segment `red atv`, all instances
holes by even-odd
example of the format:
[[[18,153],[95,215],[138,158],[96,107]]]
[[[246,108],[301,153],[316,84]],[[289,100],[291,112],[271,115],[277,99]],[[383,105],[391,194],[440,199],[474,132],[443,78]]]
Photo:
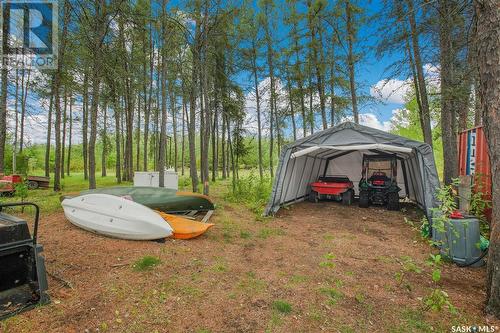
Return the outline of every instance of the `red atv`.
[[[338,201],[342,201],[342,204],[347,205],[351,205],[354,198],[354,187],[352,181],[346,176],[323,176],[319,177],[318,181],[310,184],[311,188],[311,191],[309,195],[309,201],[313,202],[317,202],[320,200],[326,199]]]

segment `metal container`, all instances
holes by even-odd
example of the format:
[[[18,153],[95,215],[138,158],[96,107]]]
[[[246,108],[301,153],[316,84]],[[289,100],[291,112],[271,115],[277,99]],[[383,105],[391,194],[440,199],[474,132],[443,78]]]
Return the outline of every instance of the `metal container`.
[[[459,135],[458,151],[459,169],[459,176],[471,176],[475,191],[479,191],[484,193],[484,200],[491,200],[492,185],[491,176],[491,170],[487,142],[484,134],[483,127],[477,127],[461,132]],[[489,222],[491,220],[491,209],[488,209],[484,212]]]

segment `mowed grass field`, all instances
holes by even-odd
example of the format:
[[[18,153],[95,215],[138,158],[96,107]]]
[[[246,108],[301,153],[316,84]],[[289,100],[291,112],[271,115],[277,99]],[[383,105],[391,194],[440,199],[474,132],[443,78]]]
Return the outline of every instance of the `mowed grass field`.
[[[42,211],[39,238],[45,249],[44,254],[49,275],[50,304],[0,322],[0,332],[311,332],[450,332],[453,325],[500,324],[483,315],[485,269],[459,268],[451,263],[442,263],[440,281],[433,281],[434,268],[429,255],[436,252],[421,235],[416,226],[422,214],[410,204],[404,204],[402,212],[390,212],[380,207],[358,208],[356,204],[347,207],[335,202],[300,203],[282,210],[274,218],[263,218],[260,213],[265,202],[260,195],[233,195],[230,180],[219,181],[210,187],[217,209],[211,220],[216,225],[202,236],[192,240],[167,240],[163,242],[135,242],[108,238],[79,229],[66,221],[59,202],[60,195],[77,192],[87,187],[82,175],[76,174],[64,179],[61,194],[46,190],[31,191],[27,200],[40,204]],[[246,174],[237,191],[265,192],[269,190],[267,185],[252,185],[256,180],[252,174]],[[114,186],[114,176],[97,177],[98,186]],[[189,179],[181,178],[184,189],[189,189]],[[23,215],[19,210],[8,210],[13,214]]]

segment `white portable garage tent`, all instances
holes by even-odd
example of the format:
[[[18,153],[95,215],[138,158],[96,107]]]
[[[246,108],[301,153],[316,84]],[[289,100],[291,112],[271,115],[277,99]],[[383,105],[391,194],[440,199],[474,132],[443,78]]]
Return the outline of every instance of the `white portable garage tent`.
[[[437,206],[434,195],[439,185],[439,181],[431,146],[425,143],[409,139],[376,129],[349,122],[346,122],[298,140],[284,147],[282,151],[276,173],[271,197],[265,211],[265,215],[273,215],[283,206],[304,200],[308,197],[310,189],[309,184],[317,180],[319,176],[328,175],[346,175],[354,183],[355,194],[358,195],[358,183],[361,177],[363,155],[395,154],[398,160],[397,182],[401,189],[400,196],[409,198],[425,211],[427,216],[431,217],[431,208]]]

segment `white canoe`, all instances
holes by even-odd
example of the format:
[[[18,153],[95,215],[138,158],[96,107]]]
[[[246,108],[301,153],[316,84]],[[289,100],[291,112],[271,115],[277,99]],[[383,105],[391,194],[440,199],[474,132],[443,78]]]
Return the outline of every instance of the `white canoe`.
[[[170,225],[158,214],[152,210],[138,203],[116,196],[104,194],[89,194],[63,200],[62,203],[66,218],[73,224],[86,230],[111,237],[132,240],[151,240],[163,238],[171,236],[173,231]]]

